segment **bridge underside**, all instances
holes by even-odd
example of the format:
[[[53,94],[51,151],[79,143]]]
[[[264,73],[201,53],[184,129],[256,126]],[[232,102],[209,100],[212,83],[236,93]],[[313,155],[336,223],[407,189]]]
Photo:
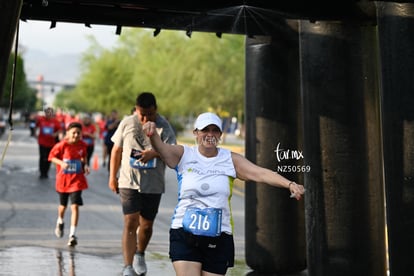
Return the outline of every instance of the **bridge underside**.
[[[250,36],[257,35],[271,35],[281,22],[286,19],[303,19],[312,21],[325,20],[364,20],[375,17],[375,8],[372,1],[308,1],[304,0],[284,1],[255,0],[247,1],[234,0],[226,1],[215,0],[211,1],[148,1],[126,0],[24,0],[20,18],[24,20],[38,20],[51,21],[51,25],[57,22],[69,22],[90,25],[96,24],[107,25],[136,27],[222,33],[245,34]]]

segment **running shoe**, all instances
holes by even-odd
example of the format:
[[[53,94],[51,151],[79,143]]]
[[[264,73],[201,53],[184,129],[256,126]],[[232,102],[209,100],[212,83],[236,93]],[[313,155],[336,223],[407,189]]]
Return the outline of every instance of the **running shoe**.
[[[60,238],[63,237],[64,233],[64,223],[59,224],[59,223],[56,224],[55,233],[56,237]]]
[[[136,273],[131,265],[126,266],[123,270],[123,271],[122,275],[125,276],[138,276],[138,274]]]
[[[68,245],[69,246],[73,247],[77,245],[77,237],[73,235],[69,238]]]
[[[139,275],[145,275],[146,271],[147,273],[147,268],[145,260],[145,254],[143,253],[138,253],[138,251],[135,255],[134,262],[134,266],[135,270],[138,274]]]

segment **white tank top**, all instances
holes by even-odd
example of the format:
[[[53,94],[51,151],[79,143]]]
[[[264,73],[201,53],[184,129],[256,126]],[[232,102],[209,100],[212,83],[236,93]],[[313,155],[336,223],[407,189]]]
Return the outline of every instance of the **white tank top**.
[[[184,214],[188,207],[205,208],[209,207],[214,208],[218,208],[222,210],[222,218],[221,231],[229,234],[233,234],[233,220],[231,210],[231,202],[233,182],[236,177],[236,173],[231,155],[231,151],[224,149],[218,147],[218,155],[214,157],[208,158],[200,154],[197,146],[189,147],[184,145],[184,153],[179,163],[176,168],[178,183],[178,202],[173,215],[171,228],[176,229],[181,228]]]

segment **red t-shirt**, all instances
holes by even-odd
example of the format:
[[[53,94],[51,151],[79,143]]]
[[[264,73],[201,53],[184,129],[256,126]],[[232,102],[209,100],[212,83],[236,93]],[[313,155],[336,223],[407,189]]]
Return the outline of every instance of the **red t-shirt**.
[[[99,137],[100,139],[104,139],[104,137],[106,129],[106,124],[105,120],[101,119],[98,122],[97,120],[97,124],[99,128]]]
[[[61,126],[62,129],[65,129],[65,116],[64,114],[59,112],[60,113],[56,113],[55,117],[59,122]]]
[[[70,124],[71,123],[76,122],[81,123],[81,122],[78,118],[70,116],[69,114],[67,117],[66,115],[64,122],[65,120],[65,129],[67,129],[67,128]]]
[[[46,147],[53,147],[56,143],[56,138],[53,134],[61,130],[61,126],[59,121],[57,119],[53,118],[47,118],[43,116],[37,119],[36,126],[39,130],[38,137],[38,141],[39,145]]]
[[[56,165],[56,191],[63,193],[69,193],[78,191],[83,190],[88,188],[87,180],[84,171],[83,167],[85,163],[87,152],[87,145],[83,141],[79,141],[73,144],[69,144],[66,139],[64,139],[55,145],[52,149],[49,155],[49,161],[51,161],[54,157],[64,161],[70,164],[69,168],[65,170],[62,169],[60,165]]]
[[[94,140],[96,139],[89,136],[90,135],[91,135],[95,137],[96,129],[95,125],[93,124],[91,124],[87,125],[83,124],[82,129],[82,140],[89,146],[94,145]]]

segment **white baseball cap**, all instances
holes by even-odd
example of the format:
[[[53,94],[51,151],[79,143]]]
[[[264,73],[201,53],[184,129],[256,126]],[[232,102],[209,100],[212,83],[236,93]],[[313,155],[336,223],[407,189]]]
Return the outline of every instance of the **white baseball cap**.
[[[198,116],[194,124],[194,129],[202,130],[203,129],[209,125],[216,125],[220,130],[222,133],[222,122],[220,118],[215,114],[210,112],[205,112],[207,113],[203,113]]]

